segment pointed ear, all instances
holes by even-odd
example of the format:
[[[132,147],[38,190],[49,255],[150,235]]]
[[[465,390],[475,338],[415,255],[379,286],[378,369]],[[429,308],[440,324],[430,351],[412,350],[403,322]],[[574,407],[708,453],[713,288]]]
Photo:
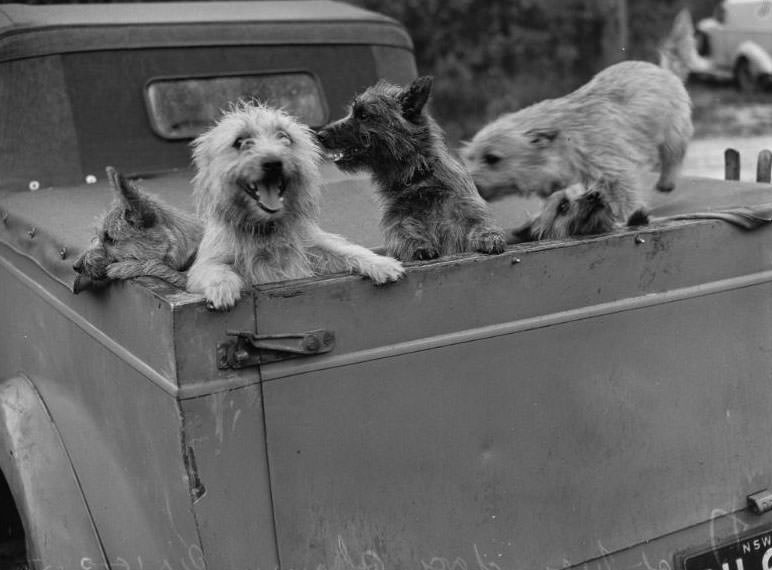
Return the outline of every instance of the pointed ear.
[[[531,143],[541,148],[546,147],[556,139],[559,133],[558,129],[550,128],[534,128],[525,132],[525,135]]]
[[[402,108],[403,117],[412,122],[416,122],[420,116],[422,111],[428,100],[431,90],[433,78],[430,76],[422,76],[413,81],[409,86],[405,88],[399,96],[399,100]]]
[[[108,165],[106,172],[112,188],[126,208],[124,216],[127,222],[132,225],[139,228],[148,228],[154,226],[157,218],[154,206],[137,186],[128,180],[114,168]]]
[[[507,244],[515,244],[525,242],[535,241],[539,238],[533,233],[533,219],[525,224],[517,228],[510,230],[506,235],[506,240]]]

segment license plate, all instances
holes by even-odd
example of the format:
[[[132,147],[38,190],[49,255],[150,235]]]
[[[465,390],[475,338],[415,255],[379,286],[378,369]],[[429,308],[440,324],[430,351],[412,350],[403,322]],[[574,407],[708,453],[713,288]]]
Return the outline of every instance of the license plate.
[[[731,540],[719,544],[707,550],[685,555],[681,558],[682,562],[682,570],[772,570],[772,527],[761,530],[756,530]]]

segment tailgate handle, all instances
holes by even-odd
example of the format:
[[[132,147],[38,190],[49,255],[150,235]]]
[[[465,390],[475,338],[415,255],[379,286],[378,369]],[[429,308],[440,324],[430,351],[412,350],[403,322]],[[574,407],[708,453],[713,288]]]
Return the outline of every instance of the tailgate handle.
[[[235,339],[217,343],[217,365],[219,369],[236,369],[295,358],[320,354],[331,351],[335,345],[335,337],[334,332],[326,330],[317,330],[302,333],[274,334],[262,335],[245,331],[229,331],[225,333]]]

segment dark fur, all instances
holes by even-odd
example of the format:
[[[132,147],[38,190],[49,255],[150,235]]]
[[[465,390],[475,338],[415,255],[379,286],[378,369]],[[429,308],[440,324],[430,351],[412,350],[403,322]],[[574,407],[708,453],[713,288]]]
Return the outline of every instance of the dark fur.
[[[425,110],[431,88],[431,77],[420,77],[405,89],[385,82],[380,82],[355,98],[346,117],[329,125],[318,133],[319,139],[330,152],[340,154],[334,161],[344,171],[368,170],[372,172],[384,204],[382,223],[386,238],[386,251],[401,260],[419,260],[474,250],[493,254],[503,252],[505,242],[501,230],[495,226],[486,204],[480,197],[468,173],[448,152],[441,129]]]

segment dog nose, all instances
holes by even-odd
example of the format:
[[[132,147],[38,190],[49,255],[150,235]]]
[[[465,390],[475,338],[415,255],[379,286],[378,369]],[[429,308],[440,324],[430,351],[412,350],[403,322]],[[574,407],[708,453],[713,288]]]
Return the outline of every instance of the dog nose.
[[[83,258],[81,257],[76,260],[72,266],[73,270],[77,272],[78,273],[82,273],[84,268]]]
[[[281,174],[283,165],[280,160],[274,160],[272,161],[268,161],[264,162],[262,166],[264,173],[269,175],[274,174]]]

